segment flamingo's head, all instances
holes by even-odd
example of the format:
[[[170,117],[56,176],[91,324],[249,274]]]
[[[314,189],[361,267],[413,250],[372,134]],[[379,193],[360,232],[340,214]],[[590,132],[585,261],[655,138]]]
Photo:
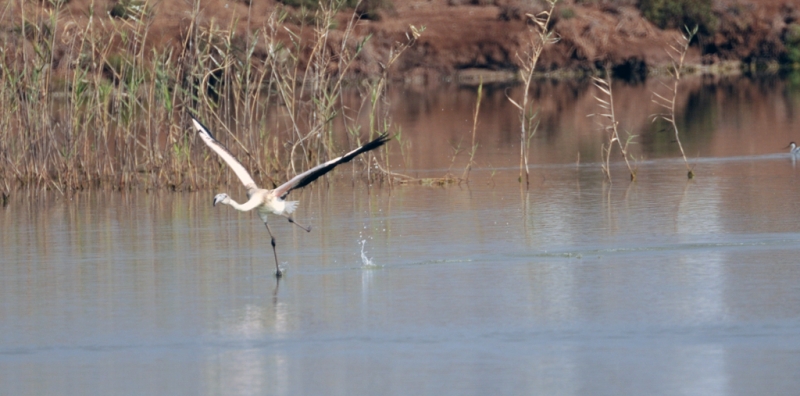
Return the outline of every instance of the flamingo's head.
[[[224,193],[220,193],[215,196],[213,202],[213,206],[217,206],[215,205],[219,203],[227,204],[229,200],[229,196],[228,195]]]

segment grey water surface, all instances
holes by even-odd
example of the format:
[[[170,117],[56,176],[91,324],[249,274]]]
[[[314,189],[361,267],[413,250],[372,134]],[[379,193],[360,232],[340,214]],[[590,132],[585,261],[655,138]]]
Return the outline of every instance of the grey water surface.
[[[598,161],[533,160],[529,188],[519,185],[514,147],[500,154],[486,131],[483,149],[494,162],[481,158],[467,183],[440,187],[352,182],[346,165],[336,175],[290,196],[301,201],[296,219],[313,227],[309,234],[279,219],[271,220],[285,277],[277,281],[267,233],[257,216],[210,205],[215,191],[194,193],[84,192],[73,195],[18,193],[0,213],[0,395],[99,394],[351,395],[356,394],[714,395],[795,394],[800,385],[800,169],[780,144],[792,136],[784,129],[763,128],[760,138],[744,133],[719,132],[700,142],[687,138],[692,149],[712,152],[691,158],[697,178],[689,180],[675,150],[659,154],[645,140],[635,182],[630,184],[623,162],[612,163],[613,182],[604,181]],[[396,170],[432,176],[447,172],[445,166]],[[532,145],[566,147],[564,140],[543,138]],[[233,185],[228,191],[236,200],[245,194]],[[713,145],[727,136],[734,144]]]

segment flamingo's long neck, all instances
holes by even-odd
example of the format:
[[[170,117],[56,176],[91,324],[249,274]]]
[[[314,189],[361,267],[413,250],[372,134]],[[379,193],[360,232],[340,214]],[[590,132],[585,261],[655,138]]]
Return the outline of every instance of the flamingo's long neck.
[[[243,204],[238,203],[229,197],[223,202],[229,205],[235,209],[239,211],[246,212],[254,209],[258,207],[263,204],[263,194],[257,193],[252,195],[248,201]]]
[[[249,210],[245,209],[244,205],[238,203],[229,197],[228,199],[222,202],[230,206],[239,211],[240,211],[244,212]]]

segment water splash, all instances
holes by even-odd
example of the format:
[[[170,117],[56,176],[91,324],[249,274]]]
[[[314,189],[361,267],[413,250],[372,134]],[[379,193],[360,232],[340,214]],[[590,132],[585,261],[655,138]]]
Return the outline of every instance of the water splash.
[[[360,241],[361,247],[361,253],[362,267],[366,268],[370,268],[379,267],[372,260],[371,258],[367,257],[365,250],[366,240],[367,239],[363,239]]]

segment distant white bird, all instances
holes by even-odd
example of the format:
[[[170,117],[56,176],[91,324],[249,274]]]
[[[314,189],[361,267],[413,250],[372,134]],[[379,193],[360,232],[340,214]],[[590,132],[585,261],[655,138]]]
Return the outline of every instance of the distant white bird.
[[[383,134],[374,140],[340,157],[328,161],[297,175],[285,183],[272,190],[258,188],[252,178],[242,165],[221,143],[216,140],[205,126],[192,116],[192,122],[202,140],[226,162],[242,182],[247,191],[248,201],[242,204],[237,203],[224,193],[217,194],[214,198],[213,205],[220,203],[228,205],[237,210],[245,212],[255,209],[265,225],[271,238],[271,243],[275,259],[277,277],[282,277],[282,272],[278,264],[275,239],[269,227],[267,215],[274,214],[286,217],[290,223],[295,224],[310,233],[310,227],[304,227],[294,221],[290,215],[294,212],[298,205],[298,201],[285,201],[286,196],[293,190],[301,188],[334,169],[337,165],[348,162],[360,154],[380,147],[390,139],[387,134]]]
[[[795,142],[790,142],[790,144],[785,148],[789,148],[790,150],[790,154],[797,155],[795,154],[800,154],[800,149]]]

